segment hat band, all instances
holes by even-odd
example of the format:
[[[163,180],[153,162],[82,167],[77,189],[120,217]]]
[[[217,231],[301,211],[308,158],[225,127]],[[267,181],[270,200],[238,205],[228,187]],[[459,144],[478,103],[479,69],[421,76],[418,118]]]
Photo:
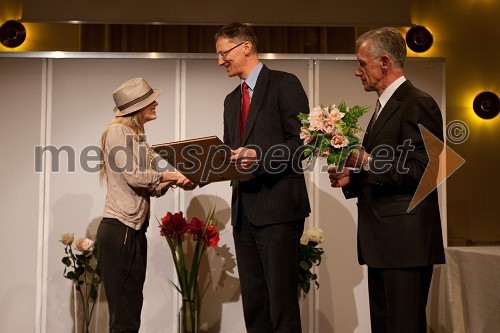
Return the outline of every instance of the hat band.
[[[119,110],[122,111],[138,103],[143,101],[153,94],[154,93],[153,89],[150,89],[149,91],[142,96],[135,99],[129,102],[118,107]]]

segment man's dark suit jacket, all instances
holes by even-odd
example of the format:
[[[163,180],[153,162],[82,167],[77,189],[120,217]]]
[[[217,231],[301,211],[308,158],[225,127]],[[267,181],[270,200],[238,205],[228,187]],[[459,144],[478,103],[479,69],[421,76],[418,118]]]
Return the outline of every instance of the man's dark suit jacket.
[[[297,118],[299,112],[309,113],[309,109],[307,96],[299,80],[293,74],[269,69],[264,65],[257,80],[253,94],[243,137],[241,138],[239,125],[240,121],[241,91],[239,84],[226,98],[224,104],[224,142],[233,149],[245,146],[256,150],[260,161],[258,168],[254,173],[255,178],[232,182],[233,191],[232,202],[232,223],[234,226],[243,213],[254,225],[260,226],[303,219],[309,215],[310,209],[305,180],[300,168],[301,155],[300,150],[303,144],[299,136],[301,123]]]
[[[375,268],[396,268],[425,266],[445,263],[437,190],[433,191],[412,210],[407,211],[428,163],[429,157],[419,127],[423,126],[442,141],[443,137],[443,125],[441,112],[437,104],[431,96],[413,86],[409,81],[405,81],[395,92],[384,107],[371,130],[369,125],[363,141],[363,148],[373,156],[370,171],[351,172],[351,183],[343,188],[346,198],[358,197],[358,258],[360,263]],[[389,157],[380,158],[385,152],[389,152]],[[373,155],[379,155],[378,159]]]

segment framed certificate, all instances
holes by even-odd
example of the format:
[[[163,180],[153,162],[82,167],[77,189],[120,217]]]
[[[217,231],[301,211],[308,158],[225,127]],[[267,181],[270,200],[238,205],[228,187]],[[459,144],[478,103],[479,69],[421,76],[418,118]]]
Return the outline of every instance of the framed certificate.
[[[231,151],[230,147],[226,145],[216,136],[205,137],[152,145],[153,151],[166,160],[187,178],[196,183],[206,183],[239,179],[246,179],[254,177],[250,171],[237,168],[228,164],[231,155]]]

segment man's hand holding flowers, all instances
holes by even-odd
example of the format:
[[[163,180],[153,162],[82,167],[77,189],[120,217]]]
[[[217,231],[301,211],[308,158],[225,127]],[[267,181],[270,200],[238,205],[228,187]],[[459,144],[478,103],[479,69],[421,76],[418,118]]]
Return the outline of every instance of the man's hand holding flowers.
[[[330,166],[328,169],[329,176],[330,182],[332,187],[343,187],[350,183],[350,170],[344,167],[342,171],[338,171],[337,167],[335,166]]]
[[[329,176],[330,182],[332,187],[342,187],[347,185],[350,181],[350,172],[348,168],[360,169],[368,166],[369,162],[370,155],[361,147],[351,152],[351,153],[346,159],[344,167],[341,170],[339,167],[331,165],[328,169]]]

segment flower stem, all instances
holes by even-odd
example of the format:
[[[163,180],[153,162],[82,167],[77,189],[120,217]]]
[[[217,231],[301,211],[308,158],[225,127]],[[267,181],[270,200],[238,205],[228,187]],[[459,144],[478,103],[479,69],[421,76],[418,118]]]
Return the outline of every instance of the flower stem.
[[[190,333],[195,332],[196,328],[196,302],[187,300],[182,302],[183,303],[181,311],[181,318],[182,332],[185,333]]]
[[[180,270],[181,275],[177,277],[179,278],[180,288],[183,295],[183,299],[187,298],[188,300],[189,298],[189,288],[188,273],[186,269],[184,252],[183,247],[182,236],[178,234],[177,239],[178,254]]]

